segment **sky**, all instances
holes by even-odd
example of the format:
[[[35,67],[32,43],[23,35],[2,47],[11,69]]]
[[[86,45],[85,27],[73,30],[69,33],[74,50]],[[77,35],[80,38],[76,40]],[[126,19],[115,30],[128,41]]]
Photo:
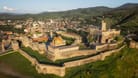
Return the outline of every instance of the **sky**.
[[[123,4],[128,3],[138,3],[138,0],[0,0],[0,12],[16,13],[36,13],[45,12],[49,11],[47,12],[60,11],[64,11],[73,9],[82,8],[92,7],[101,6],[105,6],[110,7],[112,8],[117,7]]]

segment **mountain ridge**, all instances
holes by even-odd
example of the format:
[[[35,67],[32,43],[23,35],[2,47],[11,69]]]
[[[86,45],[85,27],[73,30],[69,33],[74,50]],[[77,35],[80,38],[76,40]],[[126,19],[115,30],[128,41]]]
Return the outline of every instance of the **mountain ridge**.
[[[24,14],[12,13],[0,13],[1,19],[7,19],[5,18],[10,19],[12,17],[13,19],[13,15],[16,19],[16,14],[19,19],[20,17],[23,18],[24,16],[31,17],[39,17],[40,15],[40,18],[44,16],[47,18],[49,16],[50,17],[57,16],[55,17],[60,16],[58,17],[69,16],[70,18],[71,15],[74,16],[72,15],[76,16],[74,15],[79,16],[85,15],[84,16],[90,15],[91,16],[96,16],[103,15],[105,13],[113,10],[114,12],[114,10],[127,9],[133,8],[138,6],[138,3],[127,3],[125,4],[115,8],[112,8],[104,6],[98,6],[94,7],[82,8],[74,9],[65,11],[51,12],[46,12],[48,11],[44,12],[43,12],[35,14],[28,13]]]

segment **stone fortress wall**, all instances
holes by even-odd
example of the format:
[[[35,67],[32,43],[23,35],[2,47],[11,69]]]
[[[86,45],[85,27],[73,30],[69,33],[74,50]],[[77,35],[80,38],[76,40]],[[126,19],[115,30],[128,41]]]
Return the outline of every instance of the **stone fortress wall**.
[[[61,31],[60,32],[56,32],[56,33],[61,35],[64,36],[72,38],[76,39],[75,40],[73,44],[73,45],[80,44],[82,41],[82,37],[74,33],[69,33]]]
[[[38,73],[47,74],[54,74],[60,76],[64,76],[65,74],[65,67],[63,66],[64,67],[50,65],[44,64],[39,63],[36,59],[30,56],[25,52],[21,50],[18,50],[21,55],[22,55],[31,62],[32,66],[36,66],[35,67]]]
[[[61,55],[60,59],[65,58],[69,58],[79,56],[84,56],[94,54],[97,52],[94,50],[79,50],[77,51],[73,51],[65,53],[60,53],[60,57]]]
[[[96,49],[97,52],[108,50],[111,50],[118,47],[119,44],[120,46],[121,42],[122,44],[124,40],[114,43],[110,43],[106,44],[96,45],[95,49]]]
[[[121,48],[109,51],[103,52],[97,55],[83,59],[78,60],[69,62],[66,62],[62,65],[64,66],[56,66],[44,64],[39,63],[36,59],[30,56],[25,52],[19,49],[20,50],[18,50],[21,55],[22,55],[31,62],[32,65],[35,66],[36,69],[38,73],[47,74],[53,74],[63,77],[65,75],[66,69],[67,68],[71,67],[78,66],[92,62],[99,60],[104,60],[106,56],[108,56],[112,54],[112,53],[119,52],[119,50],[120,50],[126,46],[122,46]],[[91,53],[91,51],[88,51],[88,53]],[[85,52],[84,54],[86,54]]]
[[[48,50],[50,52],[46,52],[49,54],[47,54],[48,58],[54,61],[58,59],[64,59],[72,57],[76,55],[76,51],[78,51],[79,47],[80,46],[71,45],[71,46],[57,47],[58,48],[50,46],[49,45]]]
[[[59,59],[63,59],[70,58],[78,56],[82,56],[94,54],[97,52],[94,50],[75,50],[77,51],[73,51],[61,52],[57,53],[53,52],[48,52],[49,54],[48,55],[49,59],[53,60],[54,61]],[[54,53],[55,53],[55,54],[54,55]]]
[[[45,43],[32,42],[32,39],[27,38],[29,37],[23,36],[21,37],[20,38],[20,39],[25,47],[29,47],[33,49],[34,50],[38,51],[40,54],[44,54],[46,52],[46,48]]]
[[[104,60],[106,56],[110,56],[112,54],[116,52],[119,52],[121,49],[125,47],[126,46],[122,46],[121,48],[109,51],[104,52],[94,56],[87,58],[79,60],[68,62],[64,63],[64,66],[68,68],[69,67],[79,66],[87,63],[93,62],[99,60]]]
[[[29,47],[32,48],[32,49],[37,51],[41,54],[47,53],[46,54],[49,59],[54,61],[59,59],[63,59],[70,58],[78,56],[87,55],[93,54],[100,51],[104,51],[108,49],[110,50],[111,49],[117,48],[117,47],[120,42],[107,44],[101,45],[96,45],[96,50],[79,50],[79,46],[75,45],[73,45],[67,46],[67,49],[65,45],[64,47],[60,46],[62,47],[56,47],[48,46],[48,50],[47,51],[45,43],[32,42],[32,39],[27,38],[29,37],[24,36],[23,35],[20,39],[25,47]],[[72,36],[76,39],[80,39],[80,37],[78,36]],[[71,37],[71,35],[70,35],[67,37]],[[67,33],[66,37],[67,35],[68,35]]]
[[[117,48],[119,44],[120,44],[124,41],[120,41],[116,43],[105,44],[103,45],[104,44],[100,45],[96,45],[96,49],[94,50],[95,49],[91,50],[79,50],[79,47],[78,46],[74,47],[75,46],[74,44],[72,48],[67,48],[68,49],[70,49],[70,50],[64,51],[64,49],[66,50],[67,49],[66,48],[62,49],[61,52],[59,49],[61,48],[53,48],[49,47],[49,51],[51,51],[47,53],[49,54],[47,54],[49,59],[50,59],[54,61],[59,59],[63,59],[75,57],[80,56],[84,56],[88,55],[95,54],[102,51],[111,50]]]

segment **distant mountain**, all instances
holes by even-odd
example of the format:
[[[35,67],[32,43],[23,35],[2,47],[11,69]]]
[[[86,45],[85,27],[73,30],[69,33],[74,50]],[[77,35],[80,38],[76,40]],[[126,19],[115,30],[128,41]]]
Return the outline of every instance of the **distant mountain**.
[[[115,8],[103,7],[105,6],[96,7],[82,8],[65,11],[57,12],[45,12],[37,14],[18,14],[4,13],[0,13],[0,19],[26,19],[32,17],[35,19],[39,19],[56,18],[69,18],[74,19],[75,17],[75,19],[80,17],[86,19],[84,20],[89,21],[85,23],[89,23],[92,24],[97,23],[95,22],[99,23],[100,25],[100,22],[97,22],[98,21],[100,21],[99,16],[101,19],[103,15],[104,16],[108,26],[111,26],[111,28],[118,28],[124,30],[122,31],[126,31],[123,33],[126,33],[128,31],[135,33],[138,33],[138,12],[137,7],[138,9],[138,3],[128,3],[126,4],[125,4]],[[92,20],[95,20],[96,18],[96,21],[94,21]]]
[[[129,3],[125,4],[119,7],[115,8],[111,8],[102,6],[96,7],[82,8],[65,11],[57,12],[45,12],[37,14],[21,14],[7,13],[0,13],[0,17],[1,17],[0,19],[24,19],[29,17],[38,18],[36,19],[43,18],[50,18],[65,17],[77,17],[75,16],[82,17],[87,17],[92,16],[90,17],[95,16],[102,16],[103,14],[110,13],[112,14],[114,11],[116,14],[116,11],[120,11],[121,9],[121,12],[124,8],[124,10],[129,9],[129,10],[138,6],[138,4],[136,3]]]
[[[135,4],[131,3],[126,3],[128,4],[125,4],[119,7],[115,8],[108,12],[103,15],[106,17],[109,27],[110,25],[112,28],[116,28],[121,29],[123,34],[127,34],[129,31],[129,33],[133,33],[138,34],[138,12],[137,7],[138,9],[138,3],[133,3]]]
[[[129,8],[127,9],[138,7],[138,3],[127,3],[119,7],[116,8],[124,9]]]
[[[0,19],[14,19],[15,18],[16,19],[21,18],[22,19],[26,17],[42,18],[50,18],[65,17],[71,17],[78,16],[82,17],[89,16],[96,16],[104,14],[104,13],[109,11],[113,8],[109,8],[107,7],[102,6],[100,7],[96,7],[82,8],[65,11],[57,12],[44,12],[37,14],[20,14],[6,13],[0,13],[1,18]]]
[[[128,4],[125,4],[116,8],[115,8],[110,11],[105,13],[104,16],[107,17],[113,18],[118,20],[119,21],[126,19],[125,18],[129,19],[127,18],[130,17],[134,15],[135,14],[137,14],[138,3],[133,3],[135,4],[130,3],[126,3]]]

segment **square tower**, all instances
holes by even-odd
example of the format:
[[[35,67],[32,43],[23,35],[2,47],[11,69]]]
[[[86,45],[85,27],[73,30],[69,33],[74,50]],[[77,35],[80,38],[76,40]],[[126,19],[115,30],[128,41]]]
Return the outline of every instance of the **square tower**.
[[[103,19],[102,22],[101,31],[106,31],[106,23]]]

